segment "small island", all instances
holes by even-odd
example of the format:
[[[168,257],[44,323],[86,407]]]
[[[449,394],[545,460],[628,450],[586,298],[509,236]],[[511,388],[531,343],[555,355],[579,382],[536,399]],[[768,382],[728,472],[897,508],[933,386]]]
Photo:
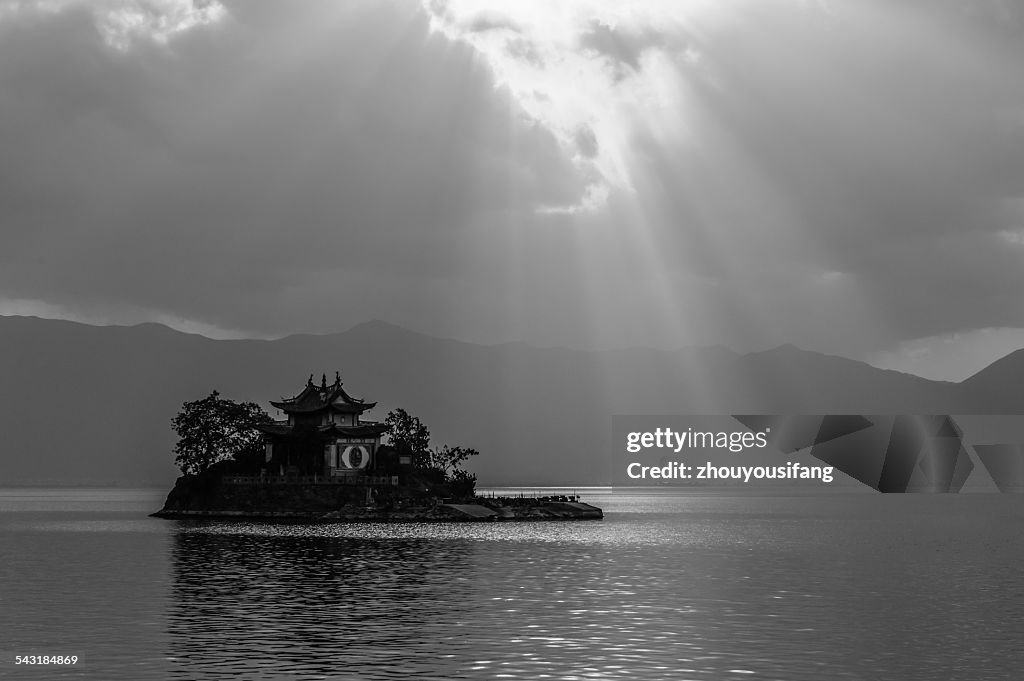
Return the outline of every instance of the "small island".
[[[276,422],[254,402],[237,403],[214,392],[202,400],[187,402],[171,423],[179,437],[174,453],[182,473],[155,518],[216,518],[334,522],[407,522],[602,519],[602,509],[581,502],[577,496],[517,497],[479,496],[475,493],[476,476],[463,468],[463,463],[479,453],[473,448],[445,445],[431,449],[429,430],[418,418],[401,409],[391,410],[383,422],[365,420],[362,415],[377,405],[351,396],[343,387],[339,372],[331,384],[324,373],[318,386],[311,375],[297,396],[269,403],[287,417]]]

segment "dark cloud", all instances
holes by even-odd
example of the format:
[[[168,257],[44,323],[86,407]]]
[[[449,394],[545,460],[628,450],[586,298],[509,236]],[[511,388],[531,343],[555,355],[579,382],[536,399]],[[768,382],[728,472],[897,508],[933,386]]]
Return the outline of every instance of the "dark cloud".
[[[530,40],[521,36],[514,36],[505,41],[505,47],[506,51],[511,57],[521,59],[531,64],[536,67],[543,68],[545,64],[543,58],[540,54],[535,44]]]
[[[0,288],[7,298],[38,299],[72,308],[131,306],[232,327],[264,331],[334,330],[395,308],[436,309],[463,287],[471,263],[466,244],[481,245],[470,231],[481,215],[530,214],[535,205],[572,202],[584,186],[548,131],[523,119],[470,49],[430,33],[424,16],[412,8],[324,2],[284,11],[275,3],[240,3],[222,23],[175,37],[167,46],[137,40],[126,52],[106,46],[89,11],[79,9],[0,23],[0,148],[0,192],[5,246],[0,255]]]
[[[588,28],[580,36],[580,46],[585,50],[591,50],[608,59],[621,70],[623,76],[627,70],[639,71],[642,54],[647,50],[659,48],[677,51],[685,49],[689,41],[686,35],[677,27],[674,33],[663,33],[649,27],[642,30],[631,30],[616,26],[611,26],[596,20],[590,23]]]
[[[505,31],[515,33],[519,33],[521,29],[518,25],[504,14],[497,12],[482,11],[475,15],[469,23],[468,30],[472,32]]]
[[[607,62],[619,70],[612,94],[636,93],[635,122],[574,104],[571,83],[546,82],[530,95],[539,110],[565,116],[562,128],[527,116],[480,51],[430,30],[426,10],[396,3],[238,2],[220,23],[171,35],[166,45],[142,37],[112,48],[88,4],[57,12],[22,9],[0,17],[0,296],[109,315],[124,310],[270,334],[337,330],[374,316],[455,337],[583,345],[721,343],[753,348],[785,342],[855,355],[918,338],[988,327],[1024,327],[1024,236],[1024,93],[1020,11],[1014,3],[923,2],[792,2],[735,0],[705,25],[581,24],[579,47],[609,82]],[[525,27],[485,14],[467,29],[545,75],[574,64]],[[602,179],[594,164],[620,158],[631,188],[613,187],[601,210],[569,211]],[[680,94],[669,101],[651,94],[660,88]]]
[[[755,347],[791,339],[803,345],[852,354],[889,346],[895,341],[987,327],[1024,326],[1024,307],[1017,294],[1024,286],[1024,249],[1005,238],[1007,230],[1019,229],[1022,214],[1006,210],[1007,202],[1024,195],[1024,128],[1004,122],[1024,110],[1024,88],[1001,41],[956,21],[942,8],[845,6],[826,22],[770,2],[701,44],[700,66],[682,76],[689,91],[695,147],[682,152],[640,137],[648,162],[641,189],[657,214],[671,216],[657,240],[676,246],[683,266],[720,282],[708,299],[724,336],[748,338]]]
[[[636,36],[626,35],[600,22],[594,21],[587,32],[582,35],[580,43],[583,48],[593,50],[616,61],[624,64],[635,70],[639,68],[639,61],[641,53],[652,45],[644,41],[638,40]]]
[[[578,150],[581,155],[586,158],[594,158],[597,154],[599,149],[597,137],[593,129],[590,126],[585,125],[578,127],[575,137],[575,143]]]

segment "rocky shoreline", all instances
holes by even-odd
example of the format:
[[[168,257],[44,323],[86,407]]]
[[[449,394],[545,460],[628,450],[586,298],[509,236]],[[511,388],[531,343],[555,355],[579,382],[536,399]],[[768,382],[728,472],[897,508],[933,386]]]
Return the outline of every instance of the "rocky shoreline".
[[[582,502],[575,496],[513,497],[488,497],[472,496],[464,499],[420,494],[400,488],[386,488],[381,492],[372,495],[365,486],[320,481],[312,482],[285,481],[265,482],[238,481],[228,476],[203,475],[199,476],[182,476],[168,495],[162,509],[150,515],[157,518],[322,522],[468,522],[566,520],[595,520],[603,518],[602,509]]]
[[[150,516],[167,519],[209,519],[232,520],[288,521],[339,523],[350,522],[471,522],[577,520],[598,520],[603,518],[603,510],[592,505],[576,501],[551,501],[544,499],[531,500],[537,504],[506,506],[478,503],[453,504],[445,503],[429,506],[408,507],[400,509],[390,509],[370,507],[348,507],[330,511],[243,510],[229,509],[163,509]]]

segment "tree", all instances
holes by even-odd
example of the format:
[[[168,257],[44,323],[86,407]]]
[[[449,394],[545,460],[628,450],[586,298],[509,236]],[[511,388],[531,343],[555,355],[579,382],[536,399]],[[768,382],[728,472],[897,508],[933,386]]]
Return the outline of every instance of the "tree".
[[[429,449],[430,434],[428,428],[422,423],[418,417],[412,416],[404,409],[399,408],[389,412],[384,422],[388,429],[389,444],[400,453],[410,455],[413,465],[418,468],[429,466],[431,455]]]
[[[462,469],[462,464],[471,457],[478,455],[478,450],[466,447],[444,445],[438,448],[430,449],[430,431],[418,418],[399,408],[388,413],[384,423],[388,426],[389,444],[401,454],[410,454],[413,466],[424,479],[446,484],[451,492],[460,497],[472,496],[476,481],[476,475]]]
[[[440,448],[436,448],[430,451],[430,456],[429,461],[430,467],[438,469],[442,471],[448,476],[462,470],[462,464],[472,456],[476,456],[480,453],[475,449],[458,446],[452,447],[448,445],[444,445]]]
[[[444,445],[440,448],[435,448],[430,453],[430,464],[433,469],[439,471],[455,497],[469,497],[473,496],[477,479],[475,474],[470,473],[462,468],[462,464],[471,457],[480,454],[476,449],[457,446]]]
[[[172,426],[179,438],[175,447],[176,463],[185,474],[200,474],[216,463],[232,458],[240,459],[259,455],[263,440],[256,426],[270,421],[270,417],[254,402],[237,403],[231,400],[221,398],[215,389],[209,396],[201,400],[183,403],[182,410],[172,420]]]
[[[463,469],[459,469],[452,472],[447,479],[448,484],[454,496],[464,498],[469,497],[473,497],[475,493],[475,487],[477,480],[476,474],[470,473]]]

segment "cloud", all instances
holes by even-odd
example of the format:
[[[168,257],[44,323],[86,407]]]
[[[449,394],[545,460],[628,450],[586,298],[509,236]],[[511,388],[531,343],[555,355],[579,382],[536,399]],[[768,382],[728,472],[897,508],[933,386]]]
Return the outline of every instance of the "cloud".
[[[842,329],[851,342],[869,345],[990,326],[1010,327],[1024,324],[1024,308],[1011,300],[1024,281],[1018,253],[1004,248],[997,236],[1021,220],[1006,212],[1024,185],[1024,135],[997,122],[1005,113],[1019,109],[1024,97],[1011,60],[1001,43],[933,8],[905,10],[848,4],[827,20],[799,19],[775,4],[722,32],[702,48],[702,78],[690,82],[707,130],[714,130],[737,157],[730,161],[722,149],[709,160],[708,174],[742,179],[729,192],[760,209],[749,216],[732,211],[731,238],[794,273],[805,272],[790,285],[759,287],[780,313],[787,307],[776,298],[808,299],[796,288],[819,289],[823,300],[811,308],[822,328]],[[844,295],[815,284],[816,272],[843,272]],[[705,272],[727,277],[728,258],[698,257]],[[848,315],[853,303],[842,296],[858,299],[866,317]],[[806,328],[799,337],[823,339],[823,331]],[[791,325],[795,311],[780,316]]]
[[[499,12],[485,10],[474,15],[467,28],[468,31],[474,33],[482,33],[492,31],[505,31],[513,33],[520,33],[521,29],[515,22],[505,15]]]
[[[599,146],[596,135],[591,127],[584,124],[577,129],[575,137],[575,147],[578,153],[585,158],[593,158],[599,154]]]
[[[914,374],[935,380],[942,380],[959,382],[986,368],[994,360],[1024,347],[1024,329],[983,328],[965,333],[954,333],[902,342],[893,349],[870,354],[864,359],[875,366]]]
[[[5,245],[0,257],[0,289],[8,299],[34,300],[102,315],[103,310],[151,310],[151,314],[266,333],[340,329],[385,310],[441,308],[468,285],[464,279],[472,263],[463,249],[478,241],[466,232],[482,217],[530,214],[534,205],[572,202],[586,187],[549,132],[526,121],[473,59],[471,51],[430,32],[425,15],[409,7],[323,2],[286,9],[274,3],[227,4],[225,17],[158,39],[111,45],[103,30],[106,14],[79,6],[23,10],[0,21],[1,192]]]
[[[606,186],[605,203],[622,193],[631,211],[589,200],[636,243],[616,251],[620,260],[633,259],[624,269],[679,288],[663,292],[653,314],[676,314],[681,335],[756,347],[787,341],[853,355],[907,340],[980,328],[1024,326],[1024,306],[1014,301],[1024,282],[1016,240],[1023,219],[1017,207],[1024,184],[1024,93],[1018,77],[1020,16],[1010,3],[757,2],[701,3],[607,3],[594,0],[571,3],[553,18],[526,2],[502,6],[543,59],[528,65],[460,28],[480,5],[452,1],[438,22],[447,35],[465,40],[488,57],[497,74],[532,117],[552,130],[564,149]],[[582,215],[581,204],[546,208],[545,215]]]
[[[642,100],[653,100],[654,106],[665,106],[654,78],[642,72],[641,58],[652,48],[659,47],[662,54],[674,55],[686,51],[687,39],[676,24],[678,18],[668,2],[618,4],[599,0],[573,0],[555,9],[538,0],[520,2],[451,0],[447,2],[424,2],[425,9],[432,14],[432,27],[449,38],[469,44],[486,57],[497,78],[529,116],[550,130],[581,171],[607,187],[600,192],[633,188],[626,162],[629,140],[623,135]],[[587,131],[588,141],[580,145],[580,131]],[[594,193],[581,196],[579,206]],[[695,4],[683,3],[688,9]]]
[[[231,2],[206,4],[105,2],[0,5],[0,204],[4,241],[0,257],[0,297],[95,318],[159,318],[259,334],[336,330],[368,318],[384,318],[435,333],[473,339],[590,345],[719,343],[753,349],[784,342],[857,357],[978,329],[1024,327],[1020,234],[1024,219],[1024,88],[1017,74],[1024,57],[1020,13],[1012,3],[750,0],[513,2],[453,0],[409,4]]]
[[[97,32],[108,46],[121,50],[128,50],[136,40],[153,41],[164,44],[178,34],[203,26],[215,24],[223,19],[226,13],[223,5],[216,0],[194,2],[193,0],[148,0],[141,2],[129,0],[50,0],[35,2],[24,2],[20,0],[4,0],[0,5],[0,21],[14,22],[21,21],[33,22],[61,14],[78,13],[89,17]]]
[[[579,36],[579,45],[585,50],[591,50],[611,61],[618,70],[616,77],[620,79],[626,77],[631,72],[636,72],[642,69],[642,59],[645,52],[658,49],[681,53],[685,52],[689,43],[689,38],[685,30],[677,28],[675,33],[661,33],[655,26],[653,21],[644,23],[632,28],[609,25],[595,19],[589,23]]]

